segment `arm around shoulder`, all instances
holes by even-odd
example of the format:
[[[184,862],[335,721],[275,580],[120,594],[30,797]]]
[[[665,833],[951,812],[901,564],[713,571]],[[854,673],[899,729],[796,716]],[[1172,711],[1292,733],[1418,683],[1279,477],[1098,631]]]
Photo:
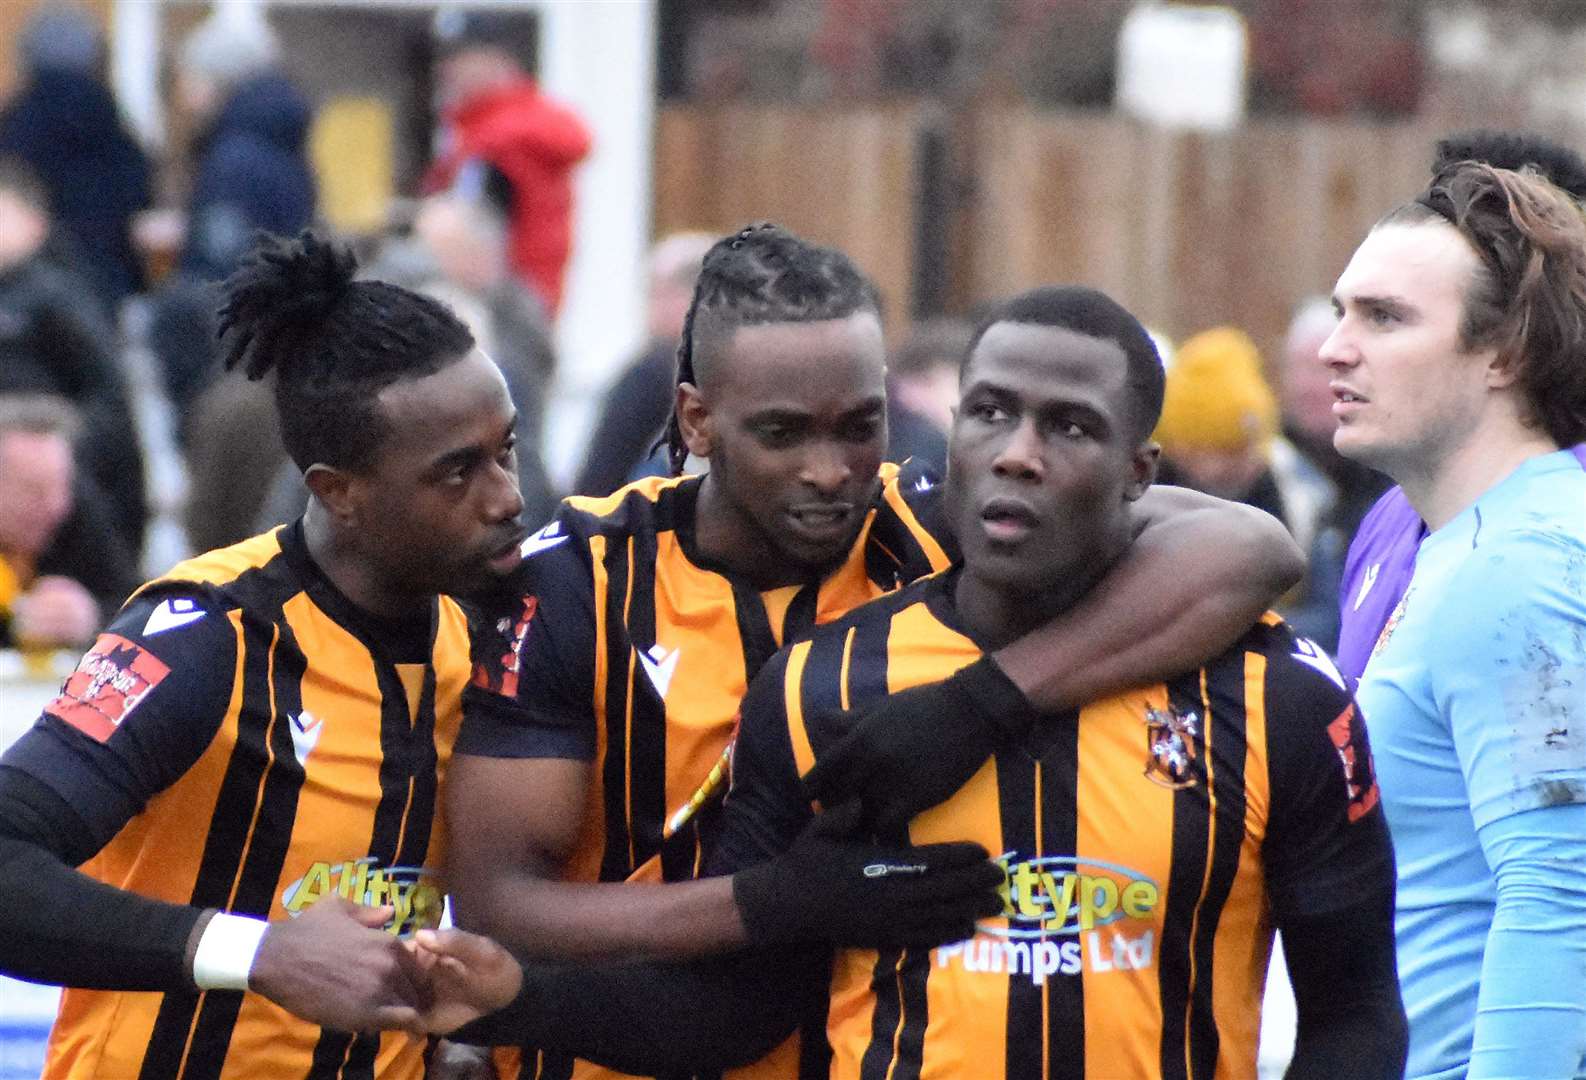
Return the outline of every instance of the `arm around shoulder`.
[[[1304,556],[1280,522],[1260,510],[1179,488],[1151,487],[1137,504],[1137,533],[1127,552],[1081,602],[1060,618],[995,653],[996,662],[1036,706],[1046,712],[1076,707],[1096,698],[1171,677],[1201,665],[1234,643],[1303,574]]]

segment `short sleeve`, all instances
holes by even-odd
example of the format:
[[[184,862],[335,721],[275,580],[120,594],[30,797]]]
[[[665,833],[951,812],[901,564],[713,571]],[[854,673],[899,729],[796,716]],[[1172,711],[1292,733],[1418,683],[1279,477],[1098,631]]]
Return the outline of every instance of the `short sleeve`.
[[[1451,578],[1439,600],[1431,642],[1432,693],[1439,712],[1447,720],[1469,793],[1473,821],[1478,830],[1511,814],[1556,805],[1586,803],[1586,539],[1549,532],[1525,531],[1502,534],[1480,543]]]
[[[788,652],[779,653],[754,679],[740,706],[739,727],[732,755],[731,787],[725,801],[717,842],[706,865],[708,875],[728,874],[784,851],[813,815],[803,791],[792,746],[785,703]]]
[[[0,758],[0,765],[27,773],[60,796],[81,818],[100,847],[155,796],[181,778],[211,744],[229,707],[236,662],[236,632],[232,622],[200,586],[188,590],[168,589],[142,594],[127,604],[88,650],[31,729]]]
[[[1392,896],[1395,876],[1392,849],[1378,792],[1366,726],[1336,667],[1318,645],[1282,631],[1288,654],[1271,651],[1263,685],[1267,732],[1270,802],[1263,853],[1267,888],[1276,924],[1324,917],[1367,900],[1372,894]]]
[[[486,757],[592,759],[595,755],[597,718],[594,711],[595,619],[592,573],[584,543],[565,532],[559,518],[525,542],[530,551],[512,589],[483,606],[471,618],[473,677],[464,695],[464,719],[455,752]]]
[[[958,558],[958,550],[943,499],[943,484],[927,463],[911,458],[883,485],[870,533],[872,555],[883,554],[891,565],[891,583],[906,584],[940,570]],[[876,574],[876,567],[871,566],[872,577],[881,580],[886,576]]]

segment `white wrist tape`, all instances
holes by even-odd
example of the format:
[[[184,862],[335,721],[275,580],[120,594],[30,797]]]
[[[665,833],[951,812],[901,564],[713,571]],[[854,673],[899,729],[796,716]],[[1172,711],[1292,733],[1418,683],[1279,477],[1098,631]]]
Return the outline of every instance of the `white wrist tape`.
[[[214,915],[205,927],[194,955],[193,976],[195,984],[202,989],[247,990],[249,974],[256,954],[269,924],[264,920],[221,912]]]

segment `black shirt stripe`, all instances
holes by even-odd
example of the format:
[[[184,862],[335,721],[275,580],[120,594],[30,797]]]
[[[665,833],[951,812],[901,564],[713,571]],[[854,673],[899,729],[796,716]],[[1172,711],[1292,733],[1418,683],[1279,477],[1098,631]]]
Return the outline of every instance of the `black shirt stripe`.
[[[1213,716],[1217,722],[1210,755],[1212,790],[1216,798],[1212,826],[1211,865],[1204,898],[1196,918],[1192,955],[1194,960],[1189,1029],[1191,1073],[1198,1080],[1213,1080],[1219,1049],[1219,1037],[1213,1007],[1213,959],[1218,924],[1238,868],[1245,831],[1246,793],[1244,771],[1246,748],[1246,704],[1244,690],[1244,652],[1238,651],[1225,655],[1207,671],[1206,730],[1210,730]]]
[[[1036,732],[1042,749],[1039,756],[1041,848],[1043,855],[1073,858],[1077,853],[1078,825],[1079,713],[1071,712],[1043,719]],[[1045,980],[1047,1026],[1045,1032],[1048,1080],[1084,1080],[1084,1037],[1085,1023],[1083,971],[1069,975],[1055,974]]]
[[[1174,792],[1172,835],[1172,861],[1159,957],[1159,987],[1163,1018],[1160,1053],[1163,1080],[1187,1080],[1189,1073],[1186,1038],[1192,980],[1190,927],[1205,885],[1210,820],[1204,780]],[[1169,708],[1180,714],[1192,713],[1200,718],[1195,734],[1196,770],[1203,778],[1206,758],[1205,737],[1207,723],[1198,670],[1168,684]]]

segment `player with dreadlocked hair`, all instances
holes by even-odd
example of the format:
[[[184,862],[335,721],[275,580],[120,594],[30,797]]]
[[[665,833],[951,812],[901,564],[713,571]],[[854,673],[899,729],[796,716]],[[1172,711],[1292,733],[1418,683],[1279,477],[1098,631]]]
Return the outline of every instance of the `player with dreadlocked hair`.
[[[646,478],[601,499],[573,498],[525,545],[524,594],[495,620],[506,640],[480,652],[507,660],[478,669],[448,787],[448,818],[468,823],[453,840],[454,907],[460,922],[525,952],[565,958],[688,956],[754,945],[918,946],[962,938],[985,899],[985,851],[967,844],[894,851],[806,835],[786,855],[724,879],[695,881],[715,836],[739,697],[775,651],[862,603],[949,563],[952,542],[939,525],[935,480],[918,467],[881,464],[886,442],[884,343],[874,288],[845,255],[764,223],[724,238],[707,253],[681,340],[674,418],[667,437],[675,472],[689,455],[710,466],[704,474]],[[1231,642],[1298,575],[1298,554],[1279,523],[1192,493],[1142,498],[1138,542],[1082,607],[930,692],[945,694],[904,719],[865,726],[848,755],[892,754],[899,728],[928,728],[935,763],[949,744],[970,758],[1034,712],[1061,707],[1195,665]],[[660,1002],[632,1010],[577,982],[548,985],[530,1062],[533,1075],[567,1075],[569,1053],[639,1074],[724,1067],[725,1033],[669,1027]],[[798,1054],[789,1043],[749,1069],[754,1076],[793,1077]],[[895,858],[925,871],[906,880],[861,872]],[[890,792],[891,799],[916,799],[936,789],[932,783]],[[808,1051],[824,1047],[817,1018]],[[675,882],[637,890],[622,882]]]
[[[677,385],[697,384],[694,361],[696,336],[708,339],[704,353],[708,359],[710,340],[737,327],[778,322],[806,322],[843,318],[860,311],[879,311],[875,289],[842,252],[809,244],[772,223],[759,223],[717,242],[705,255],[682,330],[677,359]],[[688,453],[675,411],[667,427],[667,443],[673,475],[682,474]]]
[[[406,1035],[355,1034],[380,1026],[413,1026],[428,1003],[424,981],[398,937],[439,920],[444,849],[436,796],[461,719],[461,693],[471,671],[466,617],[447,593],[478,589],[515,565],[522,536],[512,448],[513,411],[503,378],[454,315],[430,299],[384,283],[354,280],[355,261],[345,250],[310,234],[266,242],[225,286],[226,364],[273,380],[284,439],[313,496],[302,520],[184,562],[134,593],[31,729],[0,760],[0,970],[67,986],[43,1075],[284,1077],[328,1071],[403,1079],[425,1075],[426,1042]]]

